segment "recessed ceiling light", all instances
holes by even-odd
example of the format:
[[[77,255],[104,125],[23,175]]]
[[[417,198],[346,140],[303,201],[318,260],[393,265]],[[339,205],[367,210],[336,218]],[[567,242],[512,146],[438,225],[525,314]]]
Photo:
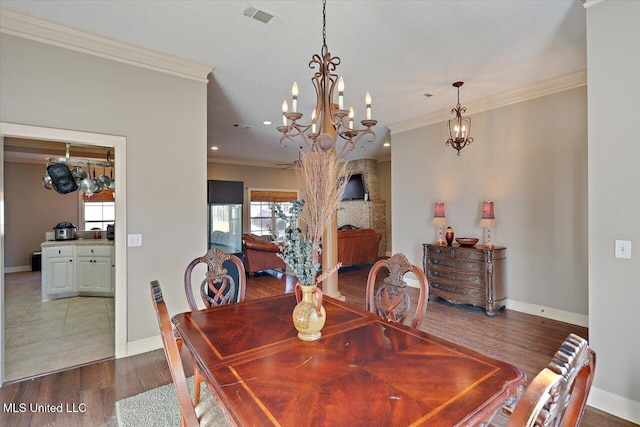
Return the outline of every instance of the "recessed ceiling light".
[[[213,146],[212,145],[211,150],[218,150],[218,147],[217,146]]]
[[[391,144],[388,142],[384,142],[386,143],[383,143],[384,148],[385,147],[389,147]]]
[[[270,125],[273,123],[270,121],[263,121],[263,124],[266,125]]]

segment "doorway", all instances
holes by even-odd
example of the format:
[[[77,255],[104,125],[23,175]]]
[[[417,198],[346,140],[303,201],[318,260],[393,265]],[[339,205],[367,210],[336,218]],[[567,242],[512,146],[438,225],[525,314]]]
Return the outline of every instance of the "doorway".
[[[115,162],[117,166],[114,178],[118,184],[118,190],[115,194],[116,211],[115,216],[118,226],[115,231],[115,294],[113,322],[115,326],[115,358],[126,356],[126,326],[127,322],[126,309],[126,248],[125,244],[126,232],[126,137],[89,133],[6,123],[0,123],[0,164],[5,165],[4,152],[4,141],[5,137],[62,142],[93,147],[111,147],[115,152]],[[4,213],[5,202],[4,173],[0,179],[0,203],[3,207],[0,213],[0,245],[1,249],[0,264],[0,306],[2,313],[0,317],[0,387],[6,378],[4,369],[6,364],[5,335],[7,310],[5,310],[5,284],[4,280],[5,268],[5,224]]]

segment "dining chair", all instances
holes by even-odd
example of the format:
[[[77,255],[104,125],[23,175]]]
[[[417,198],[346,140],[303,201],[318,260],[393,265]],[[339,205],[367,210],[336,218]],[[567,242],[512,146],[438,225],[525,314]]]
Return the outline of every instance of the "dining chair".
[[[212,407],[215,403],[213,396],[205,399],[194,407],[188,387],[180,353],[178,348],[170,319],[159,282],[155,280],[150,283],[152,300],[156,312],[166,357],[176,391],[181,412],[181,426],[188,427],[203,425],[212,425],[215,421]]]
[[[184,274],[185,291],[189,306],[192,311],[199,310],[194,295],[192,287],[192,277],[194,269],[200,264],[206,265],[207,269],[205,276],[201,283],[199,292],[203,303],[206,308],[244,301],[245,297],[246,283],[245,269],[243,263],[237,256],[225,253],[216,248],[211,248],[205,255],[197,258],[190,262]]]
[[[522,427],[545,426],[570,427],[579,426],[585,407],[595,371],[596,354],[589,346],[586,340],[574,334],[570,334],[564,341],[548,366],[538,374],[527,388],[518,402],[509,419],[508,427]]]
[[[419,328],[425,314],[428,297],[428,282],[423,270],[416,265],[412,265],[402,253],[397,253],[386,259],[377,261],[372,267],[368,275],[366,292],[365,309],[378,314],[391,321],[404,323],[410,312],[411,300],[406,290],[405,274],[411,272],[417,277],[419,285],[419,296],[411,326],[415,328]],[[388,269],[389,274],[375,291],[376,279],[379,271],[384,268]]]
[[[205,255],[197,258],[190,262],[186,269],[184,276],[185,293],[191,311],[199,310],[193,291],[192,278],[194,270],[198,265],[203,264],[207,267],[204,279],[200,282],[199,293],[205,308],[218,306],[245,301],[246,279],[244,264],[237,256],[225,253],[216,248],[210,248]],[[203,381],[202,375],[194,362],[195,403],[198,404],[200,397],[200,389]],[[182,348],[182,339],[177,335],[178,349]]]

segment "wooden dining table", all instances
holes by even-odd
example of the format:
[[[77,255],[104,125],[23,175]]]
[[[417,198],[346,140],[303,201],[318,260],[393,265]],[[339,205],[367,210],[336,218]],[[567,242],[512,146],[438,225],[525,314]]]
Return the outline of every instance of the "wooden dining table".
[[[323,299],[327,319],[320,340],[309,342],[299,340],[290,315],[297,302],[293,293],[275,296],[176,315],[172,320],[184,343],[194,357],[207,385],[215,394],[233,422],[242,426],[401,426],[418,425],[441,426],[479,426],[491,420],[502,405],[518,397],[526,377],[519,368],[416,329],[386,320],[372,313],[329,297]]]

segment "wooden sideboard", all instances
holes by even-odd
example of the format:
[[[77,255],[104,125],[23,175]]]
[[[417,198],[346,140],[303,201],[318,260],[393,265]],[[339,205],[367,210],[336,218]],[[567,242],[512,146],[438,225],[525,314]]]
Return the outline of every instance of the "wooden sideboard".
[[[476,306],[483,307],[487,316],[493,317],[497,311],[505,307],[506,296],[505,277],[506,248],[497,246],[490,248],[479,246],[468,247],[439,245],[434,244],[423,244],[423,261],[424,271],[429,281],[430,295],[437,296],[455,304],[470,304]]]

